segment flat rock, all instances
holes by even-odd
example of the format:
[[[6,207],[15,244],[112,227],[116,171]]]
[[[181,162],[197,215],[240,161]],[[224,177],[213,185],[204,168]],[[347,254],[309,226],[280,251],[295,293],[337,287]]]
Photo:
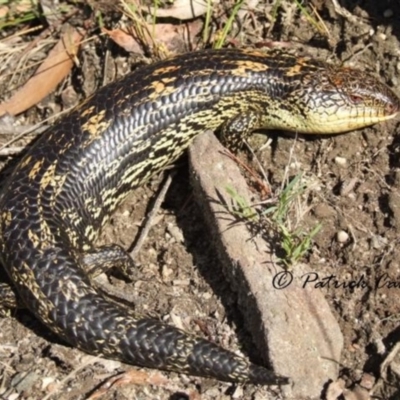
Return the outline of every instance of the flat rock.
[[[213,134],[206,133],[198,137],[190,149],[191,177],[196,196],[213,236],[213,240],[222,263],[224,272],[232,287],[237,293],[238,304],[245,319],[246,325],[265,360],[278,374],[289,377],[292,381],[292,385],[282,387],[282,393],[286,399],[311,399],[320,397],[325,385],[331,380],[336,380],[343,343],[342,333],[321,291],[309,285],[304,286],[305,274],[313,271],[309,266],[296,264],[290,272],[280,267],[273,255],[269,244],[264,240],[251,234],[243,222],[238,221],[228,209],[232,204],[232,198],[226,190],[227,186],[233,187],[238,194],[250,204],[253,196],[236,163],[222,153],[226,151]]]

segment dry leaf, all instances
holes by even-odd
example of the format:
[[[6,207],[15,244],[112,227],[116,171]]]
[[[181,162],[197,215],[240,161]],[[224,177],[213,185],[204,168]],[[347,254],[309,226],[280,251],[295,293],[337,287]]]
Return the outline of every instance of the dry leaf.
[[[144,37],[139,39],[134,33],[129,33],[121,29],[109,30],[103,28],[102,31],[108,35],[114,42],[128,52],[143,54],[141,43],[151,43],[153,46],[163,44],[169,51],[174,52],[187,45],[189,39],[195,37],[202,30],[202,24],[194,20],[192,23],[183,25],[163,24],[148,24],[143,27]]]
[[[137,41],[132,37],[132,35],[120,29],[108,30],[106,28],[102,28],[102,32],[106,34],[119,46],[128,52],[142,53],[141,47]]]
[[[109,379],[104,383],[94,392],[88,398],[88,400],[92,400],[97,399],[104,396],[111,388],[128,385],[143,385],[166,386],[169,382],[167,378],[162,374],[158,372],[153,371],[149,372],[132,369],[116,376],[114,376]]]
[[[59,83],[68,75],[73,65],[73,60],[84,34],[79,32],[74,28],[70,27],[51,51],[33,76],[13,95],[11,99],[0,104],[0,116],[8,113],[12,115],[16,115],[28,109],[39,102],[56,88]]]
[[[168,17],[175,18],[180,20],[184,20],[193,19],[202,15],[207,12],[208,2],[207,0],[175,0],[171,6],[167,8],[160,8],[148,7],[147,9],[151,15],[155,15],[157,17]],[[211,6],[219,3],[219,0],[211,0]]]

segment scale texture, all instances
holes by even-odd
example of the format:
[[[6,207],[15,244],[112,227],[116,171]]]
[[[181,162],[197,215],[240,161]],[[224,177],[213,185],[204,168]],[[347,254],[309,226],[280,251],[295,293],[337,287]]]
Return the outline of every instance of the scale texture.
[[[393,118],[399,111],[399,100],[386,86],[367,74],[345,68],[337,68],[303,57],[297,57],[274,50],[266,51],[222,49],[208,50],[183,55],[140,68],[122,79],[104,87],[87,99],[43,134],[28,151],[4,186],[0,199],[0,259],[22,301],[44,324],[70,344],[88,352],[147,367],[165,369],[229,381],[265,384],[286,384],[288,380],[261,366],[256,365],[203,339],[194,337],[156,320],[141,317],[105,298],[92,286],[88,272],[88,259],[100,267],[114,259],[116,263],[129,264],[128,256],[116,247],[96,248],[95,243],[101,229],[115,209],[132,190],[175,161],[187,148],[194,137],[206,130],[221,130],[224,141],[233,149],[256,128],[283,129],[306,133],[337,133],[366,126]]]

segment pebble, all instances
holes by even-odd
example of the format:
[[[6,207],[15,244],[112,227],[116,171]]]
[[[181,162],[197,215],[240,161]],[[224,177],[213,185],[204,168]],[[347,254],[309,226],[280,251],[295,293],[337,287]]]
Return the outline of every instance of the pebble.
[[[167,266],[168,265],[163,265],[161,273],[164,281],[170,279],[174,271],[174,269]]]
[[[380,249],[387,245],[388,241],[386,238],[380,235],[373,235],[371,239],[371,243],[373,248],[376,249]]]
[[[356,196],[355,193],[349,193],[347,196],[348,198],[355,201],[356,200]],[[361,207],[360,209],[362,209]]]
[[[46,389],[47,387],[55,382],[55,378],[51,376],[46,376],[48,377],[43,377],[42,380],[42,389]]]
[[[383,338],[377,338],[374,340],[374,344],[376,349],[377,354],[382,355],[386,353],[387,349],[382,339]]]
[[[329,399],[335,399],[339,398],[342,394],[345,387],[345,382],[343,379],[339,378],[339,379],[330,383],[327,389],[326,398]]]
[[[342,230],[337,232],[337,241],[340,243],[345,243],[349,240],[349,236],[348,233]]]
[[[183,243],[184,241],[184,237],[182,231],[175,225],[171,223],[168,223],[167,225],[167,229],[168,231],[177,243]]]
[[[17,373],[13,378],[11,382],[11,384],[18,392],[29,391],[36,382],[40,378],[39,375],[34,372],[20,372],[22,373]]]
[[[356,385],[351,391],[349,390],[345,390],[343,394],[343,396],[345,400],[368,400],[372,399],[368,391],[358,385]]]
[[[243,399],[244,395],[243,391],[243,387],[241,386],[237,386],[233,394],[232,393],[232,398],[235,399]]]
[[[342,166],[343,167],[347,165],[347,159],[343,157],[338,156],[334,158],[335,163],[339,166]]]
[[[376,380],[374,376],[370,374],[366,373],[365,372],[362,376],[362,379],[360,383],[360,386],[368,390],[372,390],[376,382]]]
[[[170,315],[173,325],[180,329],[184,330],[185,328],[183,324],[182,319],[179,315],[174,313],[175,312],[172,312],[168,315]]]
[[[297,170],[301,168],[302,166],[301,162],[295,161],[294,161],[290,163],[290,168]]]
[[[343,183],[340,192],[340,194],[343,196],[349,195],[353,190],[358,181],[357,178],[352,178],[352,179],[348,181]]]

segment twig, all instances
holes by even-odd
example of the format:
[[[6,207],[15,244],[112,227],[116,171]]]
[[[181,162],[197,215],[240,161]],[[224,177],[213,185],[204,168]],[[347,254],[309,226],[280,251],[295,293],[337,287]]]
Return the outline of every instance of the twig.
[[[151,211],[148,214],[146,218],[145,224],[142,229],[138,238],[134,244],[132,250],[130,254],[133,259],[137,256],[153,224],[153,221],[161,206],[161,205],[165,198],[168,189],[172,181],[173,172],[170,172],[167,176],[159,193],[155,201]]]
[[[19,146],[15,147],[11,147],[2,149],[0,149],[0,157],[2,157],[19,154],[19,153],[25,149],[25,147]]]

